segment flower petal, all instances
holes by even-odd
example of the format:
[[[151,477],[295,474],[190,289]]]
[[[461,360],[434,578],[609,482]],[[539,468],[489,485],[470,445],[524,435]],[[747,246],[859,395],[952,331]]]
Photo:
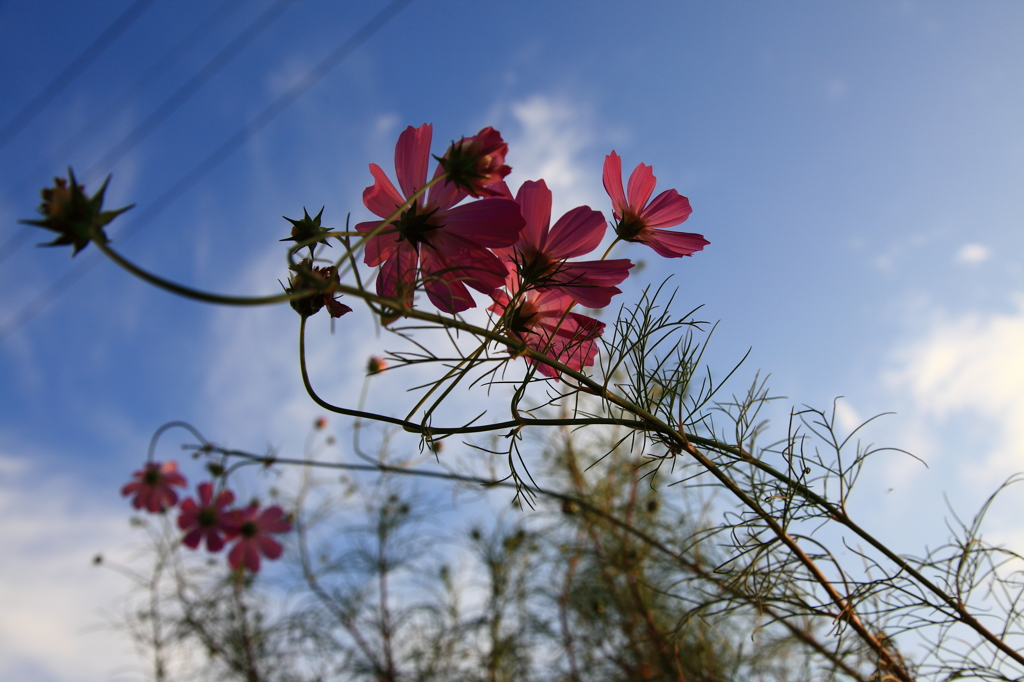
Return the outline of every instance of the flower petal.
[[[364,189],[362,197],[364,205],[372,212],[382,218],[387,218],[404,202],[404,198],[398,192],[382,169],[378,165],[370,163],[369,168],[375,180],[374,184]]]
[[[399,244],[399,238],[394,226],[383,228],[392,231],[387,234],[378,234],[367,239],[364,249],[364,262],[373,268],[393,256]],[[379,227],[382,221],[370,221],[355,225],[356,230],[365,234],[371,233]]]
[[[555,276],[558,285],[551,288],[557,288],[584,306],[597,309],[605,307],[611,302],[612,297],[622,292],[616,285],[624,280],[633,264],[627,258],[608,261],[565,262],[560,265]]]
[[[612,201],[614,215],[616,219],[621,219],[623,211],[628,205],[623,191],[621,159],[614,150],[606,157],[603,169],[603,182],[605,189]]]
[[[648,227],[655,228],[671,227],[680,224],[686,220],[693,211],[687,198],[682,196],[674,189],[670,189],[659,194],[642,213]]]
[[[269,559],[276,559],[280,557],[283,551],[283,546],[271,537],[264,535],[258,535],[254,540],[258,543],[258,547],[260,552]]]
[[[635,168],[630,177],[628,184],[628,191],[629,205],[639,214],[641,214],[656,185],[656,179],[653,173],[652,167],[641,163]]]
[[[517,193],[516,202],[520,207],[525,224],[519,235],[518,242],[520,246],[531,246],[537,251],[544,251],[547,233],[550,225],[552,194],[544,180],[524,182]],[[530,249],[521,249],[526,252]]]
[[[412,305],[419,259],[419,255],[415,248],[407,242],[400,242],[391,258],[384,262],[378,275],[376,286],[378,295],[399,301],[407,305]]]
[[[427,170],[430,159],[430,148],[432,136],[432,124],[425,124],[418,128],[408,127],[401,134],[396,145],[395,154],[395,162],[396,174],[405,198],[411,197],[421,187],[426,183]]]
[[[455,234],[488,248],[497,248],[510,246],[518,241],[519,235],[525,224],[519,205],[514,201],[501,198],[487,198],[451,208],[444,217],[446,232]]]
[[[599,246],[606,230],[606,222],[602,213],[587,206],[580,206],[563,215],[551,229],[548,235],[546,251],[550,258],[555,261],[581,256],[590,253]]]
[[[695,252],[700,251],[709,243],[702,235],[691,233],[677,232],[668,230],[647,228],[638,236],[638,240],[649,245],[661,256],[669,258],[688,256]]]

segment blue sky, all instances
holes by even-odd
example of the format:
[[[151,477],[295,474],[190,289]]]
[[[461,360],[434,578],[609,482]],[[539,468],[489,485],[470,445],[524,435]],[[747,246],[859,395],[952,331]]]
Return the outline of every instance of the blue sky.
[[[1024,267],[1024,42],[1024,5],[1013,2],[564,2],[474,3],[415,0],[292,105],[147,224],[132,226],[164,193],[381,10],[385,3],[156,1],[0,150],[0,245],[17,244],[20,218],[33,218],[39,189],[71,163],[90,191],[110,172],[109,206],[138,205],[110,230],[116,245],[139,264],[182,282],[226,293],[272,293],[285,273],[279,240],[305,205],[331,225],[369,219],[360,199],[372,161],[391,173],[394,143],[404,126],[433,122],[436,154],[447,141],[494,124],[510,143],[511,185],[543,177],[554,192],[556,213],[584,203],[610,214],[601,183],[601,161],[614,148],[628,168],[651,163],[662,189],[677,188],[695,207],[685,228],[707,236],[712,245],[693,258],[663,261],[637,249],[621,253],[646,264],[622,297],[634,301],[639,285],[672,276],[681,306],[704,304],[703,318],[720,321],[709,358],[718,374],[753,348],[734,390],[741,391],[759,368],[791,403],[825,407],[844,394],[839,420],[846,428],[876,413],[896,410],[868,433],[872,441],[914,450],[931,468],[893,457],[872,466],[861,485],[867,523],[912,554],[942,536],[943,492],[968,515],[1005,476],[1024,467]],[[84,633],[124,584],[87,566],[93,551],[114,551],[132,541],[118,487],[143,458],[151,431],[169,419],[188,419],[218,440],[246,448],[298,448],[318,412],[302,391],[294,358],[296,316],[290,309],[222,310],[174,299],[103,262],[22,325],[11,323],[53,283],[99,254],[32,247],[44,237],[35,234],[16,251],[0,253],[0,502],[6,521],[0,531],[0,677],[59,682],[136,676],[130,647],[114,633]],[[133,3],[0,0],[0,127],[14,118]],[[360,384],[365,357],[388,347],[361,315],[341,320],[333,337],[317,318],[311,364],[324,391],[341,397]],[[280,11],[246,47],[113,165],[93,167],[264,13]],[[1024,533],[1008,505],[993,516],[994,536],[1023,545]],[[402,380],[386,380],[372,399],[385,406],[404,399]],[[153,68],[201,26],[206,33],[158,74]]]

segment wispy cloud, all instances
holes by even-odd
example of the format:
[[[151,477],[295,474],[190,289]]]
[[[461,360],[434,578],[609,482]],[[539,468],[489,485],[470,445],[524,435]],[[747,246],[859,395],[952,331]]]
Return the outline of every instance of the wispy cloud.
[[[978,482],[987,486],[1024,467],[1024,450],[1019,446],[1024,440],[1024,294],[1016,298],[1016,310],[1009,313],[967,313],[957,316],[939,317],[921,337],[904,345],[899,352],[899,367],[888,376],[891,386],[909,396],[916,411],[922,416],[933,421],[937,428],[949,428],[948,421],[963,415],[977,420],[995,436],[991,448],[975,447],[971,452],[969,472]]]
[[[959,263],[969,265],[976,265],[987,261],[992,255],[991,249],[983,245],[975,243],[969,243],[964,245],[957,251],[955,259]]]
[[[124,633],[115,631],[100,612],[111,605],[131,587],[121,575],[89,565],[97,551],[124,546],[129,534],[126,509],[96,507],[89,495],[72,481],[52,476],[44,478],[23,460],[0,456],[0,510],[5,522],[0,527],[0,542],[4,549],[4,559],[0,563],[0,679],[79,681],[109,679],[115,671],[137,671],[141,667]]]

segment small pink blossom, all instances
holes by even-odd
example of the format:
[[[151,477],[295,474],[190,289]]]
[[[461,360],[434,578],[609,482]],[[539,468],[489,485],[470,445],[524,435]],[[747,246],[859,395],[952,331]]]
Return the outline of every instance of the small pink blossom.
[[[494,249],[495,253],[507,261],[515,264],[520,278],[520,287],[527,289],[538,288],[555,289],[590,308],[603,308],[609,304],[613,296],[621,292],[616,285],[624,281],[633,265],[628,259],[571,262],[567,260],[587,254],[598,247],[607,228],[603,214],[586,206],[577,207],[564,215],[550,228],[552,195],[544,180],[524,182],[514,199],[521,207],[526,224],[519,236],[517,243],[510,247]],[[495,186],[511,199],[511,193],[503,182]]]
[[[506,285],[509,293],[503,290],[494,295],[494,303],[489,310],[503,317],[505,327],[510,334],[524,342],[532,349],[557,360],[571,369],[578,370],[594,364],[598,349],[596,341],[604,331],[604,323],[590,317],[568,311],[575,301],[556,289],[518,290],[518,276],[511,270]],[[537,365],[539,371],[547,377],[558,378],[558,370],[527,357],[528,363]]]
[[[664,191],[648,203],[657,182],[651,167],[641,163],[633,171],[628,182],[628,199],[623,191],[621,158],[613,151],[606,158],[603,171],[604,186],[612,201],[614,215],[617,221],[615,228],[618,235],[622,240],[645,243],[662,256],[670,258],[688,256],[710,243],[700,234],[670,231],[663,228],[679,225],[686,220],[692,211],[688,200],[673,189]]]
[[[234,494],[229,490],[222,490],[214,500],[213,495],[213,485],[207,481],[197,486],[198,502],[190,496],[181,503],[177,526],[186,533],[182,541],[185,545],[195,550],[205,536],[207,549],[211,552],[217,552],[224,547],[225,521],[228,513],[226,508],[234,501]]]
[[[228,555],[229,566],[239,571],[243,566],[253,573],[259,571],[261,554],[271,560],[279,558],[283,550],[281,544],[268,535],[291,531],[292,527],[281,507],[273,506],[259,512],[259,505],[253,504],[248,507],[228,514],[223,524],[229,540],[238,538]]]
[[[151,513],[161,512],[168,508],[172,507],[178,502],[178,494],[172,489],[176,486],[184,488],[187,484],[185,479],[177,470],[177,465],[173,460],[162,464],[155,462],[149,462],[141,469],[132,474],[133,478],[137,479],[126,484],[121,491],[122,496],[135,495],[132,504],[136,509],[145,509]]]
[[[373,375],[378,374],[386,369],[388,366],[386,359],[378,356],[371,356],[367,363],[367,375]]]
[[[503,163],[509,148],[498,131],[489,126],[480,131],[477,135],[452,143],[445,155],[438,161],[448,175],[448,182],[466,191],[473,197],[492,196],[499,196],[499,192],[488,186],[499,182],[511,172],[511,168]]]
[[[421,282],[431,302],[440,310],[447,313],[461,312],[476,305],[467,286],[489,295],[502,285],[506,273],[503,263],[487,249],[509,246],[515,242],[524,223],[517,203],[506,198],[488,198],[457,206],[469,193],[444,180],[433,186],[400,214],[396,221],[383,227],[378,220],[356,224],[355,229],[365,234],[376,233],[366,241],[364,261],[369,266],[381,266],[376,285],[378,295],[412,306],[415,289]],[[378,217],[387,218],[427,182],[432,126],[425,124],[419,128],[408,127],[400,136],[396,145],[395,166],[401,194],[377,164],[369,165],[376,183],[363,191],[364,205]],[[433,176],[444,175],[444,169],[438,166]]]

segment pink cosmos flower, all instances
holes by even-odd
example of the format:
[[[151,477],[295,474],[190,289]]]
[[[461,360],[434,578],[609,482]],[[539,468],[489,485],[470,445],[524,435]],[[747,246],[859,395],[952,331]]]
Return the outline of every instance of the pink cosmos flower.
[[[564,215],[550,228],[552,194],[544,181],[526,181],[520,188],[515,199],[520,206],[526,224],[519,236],[517,243],[510,247],[494,249],[495,253],[507,261],[515,264],[521,281],[520,287],[527,289],[538,288],[555,289],[590,308],[603,308],[609,304],[613,296],[622,292],[615,286],[626,278],[633,265],[628,259],[568,262],[567,259],[585,255],[597,248],[604,236],[606,224],[603,214],[586,206],[577,207]],[[504,182],[495,186],[511,199],[511,194]]]
[[[283,549],[280,543],[273,539],[269,534],[289,532],[292,527],[281,508],[275,505],[259,512],[259,506],[254,504],[242,510],[237,510],[227,515],[224,521],[224,527],[229,539],[238,538],[236,543],[229,552],[228,561],[232,568],[238,570],[243,566],[254,573],[259,571],[261,554],[269,559],[277,559],[282,553]]]
[[[686,220],[692,211],[688,200],[673,189],[664,191],[648,203],[657,182],[651,167],[641,163],[634,170],[628,182],[628,200],[623,191],[621,158],[613,151],[606,158],[603,171],[604,186],[612,201],[614,216],[618,222],[614,229],[622,240],[646,243],[661,256],[670,258],[688,256],[710,243],[700,234],[670,231],[663,228],[679,225]]]
[[[509,147],[501,137],[500,133],[489,126],[481,130],[477,135],[452,143],[445,155],[439,162],[448,175],[448,181],[465,190],[473,197],[490,196],[500,196],[499,192],[489,187],[499,182],[511,172],[511,168],[503,163]]]
[[[207,481],[197,486],[199,502],[190,497],[182,502],[177,523],[180,529],[187,532],[182,543],[194,550],[205,536],[207,549],[211,552],[218,552],[224,547],[225,521],[228,513],[226,508],[234,501],[234,494],[228,490],[222,490],[214,500],[213,495],[213,485]]]
[[[185,478],[177,472],[177,464],[173,461],[169,461],[163,464],[156,462],[148,462],[143,469],[136,471],[131,475],[137,480],[130,482],[123,487],[121,491],[122,496],[135,495],[132,504],[136,509],[145,509],[151,513],[161,512],[177,503],[178,497],[173,487],[183,487],[187,485]]]
[[[415,285],[421,280],[431,302],[440,310],[447,313],[459,312],[475,306],[467,286],[489,295],[501,286],[506,273],[504,264],[487,249],[505,247],[514,244],[524,223],[517,203],[504,198],[489,198],[457,206],[469,193],[444,180],[433,186],[411,206],[403,211],[396,221],[384,227],[366,242],[364,261],[369,266],[381,266],[376,285],[378,295],[412,304]],[[381,168],[374,163],[369,166],[376,183],[363,191],[364,205],[377,216],[387,218],[426,182],[432,132],[429,123],[417,128],[408,127],[400,136],[395,151],[396,174],[402,191],[398,192]],[[378,230],[381,223],[374,221],[357,224],[356,230],[367,234]],[[444,169],[439,165],[433,176],[444,175]]]
[[[511,295],[503,290],[494,295],[494,303],[488,310],[504,317],[507,330],[515,337],[525,342],[529,347],[557,360],[575,371],[593,365],[597,354],[596,340],[603,332],[605,324],[590,317],[568,311],[573,302],[571,298],[555,289],[518,290],[518,277],[514,270],[515,265],[509,265],[510,271],[506,286]],[[545,376],[558,379],[558,370],[527,357],[529,363],[538,365],[538,370]]]

